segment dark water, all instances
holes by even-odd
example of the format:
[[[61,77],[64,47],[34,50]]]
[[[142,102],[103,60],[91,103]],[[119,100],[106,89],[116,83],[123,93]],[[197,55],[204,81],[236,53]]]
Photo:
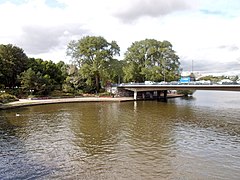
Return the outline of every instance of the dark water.
[[[76,103],[36,106],[11,110],[0,111],[0,179],[234,179],[240,179],[240,92],[211,92],[197,91],[192,98],[184,99],[172,99],[167,103],[152,101],[124,102]],[[17,112],[21,116],[16,116]]]

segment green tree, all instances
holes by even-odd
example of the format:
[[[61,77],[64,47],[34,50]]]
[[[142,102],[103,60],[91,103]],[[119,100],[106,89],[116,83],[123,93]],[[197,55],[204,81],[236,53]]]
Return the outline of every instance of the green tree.
[[[66,78],[66,72],[63,71],[65,67],[64,66],[63,61],[62,63],[60,62],[62,64],[55,64],[53,61],[49,60],[48,61],[44,61],[41,63],[43,68],[42,73],[46,78],[46,75],[48,75],[51,80],[52,84],[54,88],[59,87],[57,88],[62,87],[59,85],[63,85],[62,84]]]
[[[209,76],[205,76],[198,79],[199,80],[203,80],[208,81],[209,80],[214,83],[216,83],[226,78],[225,76],[217,76],[207,75]]]
[[[0,47],[0,82],[6,87],[12,88],[18,85],[17,78],[20,73],[27,69],[27,66],[28,58],[22,49],[16,46],[14,46],[11,44],[5,45],[1,44]]]
[[[50,60],[49,61],[45,61],[41,59],[29,58],[28,69],[22,73],[20,77],[19,78],[21,82],[22,87],[27,94],[30,90],[34,90],[34,94],[41,95],[48,95],[51,91],[56,90],[54,89],[61,90],[62,89],[62,85],[64,82],[67,76],[67,65],[62,61],[61,61],[56,64]]]
[[[35,71],[32,70],[32,68],[29,68],[29,69],[23,72],[23,74],[22,72],[20,77],[21,81],[21,85],[22,87],[25,91],[26,92],[30,91],[31,90],[36,90],[36,82],[38,78],[35,72]]]
[[[120,60],[120,61],[116,59],[112,59],[110,62],[109,69],[109,78],[108,78],[111,82],[112,83],[118,83],[122,82],[124,75],[123,69],[125,62],[125,61]]]
[[[115,41],[113,41],[110,43],[106,41],[107,40],[102,37],[98,36],[86,36],[77,41],[72,41],[68,44],[67,53],[68,56],[71,56],[73,63],[75,63],[80,69],[81,75],[87,80],[87,84],[91,86],[95,85],[97,91],[99,91],[100,87],[100,83],[104,84],[109,76],[109,71],[110,62],[113,58],[115,55],[119,55],[120,48],[119,47]]]
[[[179,79],[180,74],[179,69],[180,64],[179,59],[175,52],[172,48],[172,44],[170,42],[166,41],[161,42],[154,39],[147,39],[135,42],[130,46],[125,54],[124,60],[126,64],[123,70],[125,75],[124,78],[125,81],[142,82],[146,80],[157,81],[170,81]]]
[[[29,69],[23,72],[20,77],[21,83],[21,85],[23,89],[27,94],[31,91],[34,92],[30,94],[43,95],[48,95],[53,89],[53,84],[51,79],[49,75],[48,74],[44,75],[43,76],[41,72],[36,72],[30,68]]]
[[[58,70],[58,76],[59,74],[62,76],[58,77],[58,81],[56,82],[59,82],[59,85],[63,84],[63,83],[67,76],[67,69],[68,65],[66,65],[63,61],[59,61],[56,65],[56,66]]]
[[[52,88],[57,89],[61,89],[63,83],[67,76],[67,65],[62,61],[61,61],[56,64],[52,61],[51,60],[47,61],[45,61],[41,59],[30,58],[29,61],[28,68],[31,68],[34,72],[38,73],[38,72],[44,77],[45,75],[45,77],[49,76],[49,78],[51,81]]]
[[[67,76],[62,86],[63,92],[72,93],[76,93],[79,89],[81,85],[81,80],[78,69],[75,65],[69,65],[66,70],[67,70]]]

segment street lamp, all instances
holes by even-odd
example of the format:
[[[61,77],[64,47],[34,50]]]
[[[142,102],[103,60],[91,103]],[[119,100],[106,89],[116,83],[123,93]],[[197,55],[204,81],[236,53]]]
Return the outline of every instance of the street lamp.
[[[31,89],[29,90],[31,95],[33,95],[31,94],[35,91]]]
[[[166,82],[165,75],[166,75],[165,68],[165,61],[164,64],[164,82]]]

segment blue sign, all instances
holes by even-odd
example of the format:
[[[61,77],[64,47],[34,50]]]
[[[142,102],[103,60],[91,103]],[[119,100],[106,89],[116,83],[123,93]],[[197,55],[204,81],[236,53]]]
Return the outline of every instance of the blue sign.
[[[190,77],[181,77],[180,82],[181,83],[189,83],[190,81]]]

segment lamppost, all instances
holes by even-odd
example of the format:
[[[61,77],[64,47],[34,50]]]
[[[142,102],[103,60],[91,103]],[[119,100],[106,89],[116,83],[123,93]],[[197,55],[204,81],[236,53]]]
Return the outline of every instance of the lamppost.
[[[166,82],[166,81],[165,77],[166,79],[165,75],[166,77],[165,67],[166,69],[165,65],[165,61],[164,63],[164,82]]]
[[[31,94],[35,91],[31,89],[29,90],[31,95],[33,95]]]

